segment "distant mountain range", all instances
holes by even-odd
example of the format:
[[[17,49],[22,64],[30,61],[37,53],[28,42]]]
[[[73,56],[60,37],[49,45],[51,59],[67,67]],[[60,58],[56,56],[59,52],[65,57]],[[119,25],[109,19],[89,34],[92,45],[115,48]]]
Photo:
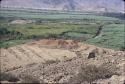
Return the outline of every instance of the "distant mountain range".
[[[2,0],[0,5],[2,6],[0,7],[5,7],[20,8],[28,8],[37,9],[52,10],[59,10],[74,11],[84,11],[91,12],[89,11],[104,12],[122,12],[123,14],[124,10],[124,4],[123,0]]]

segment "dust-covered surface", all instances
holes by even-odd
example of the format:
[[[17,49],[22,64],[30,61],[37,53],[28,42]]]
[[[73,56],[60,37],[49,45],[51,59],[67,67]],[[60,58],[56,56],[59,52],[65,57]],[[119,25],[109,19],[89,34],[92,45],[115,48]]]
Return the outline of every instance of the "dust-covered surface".
[[[13,82],[19,83],[17,82],[22,82],[29,83],[27,82],[36,83],[38,82],[43,83],[81,83],[86,84],[94,82],[94,83],[101,84],[123,84],[125,81],[125,52],[121,51],[116,51],[109,49],[101,48],[91,45],[79,43],[80,42],[69,40],[42,40],[38,41],[32,42],[29,43],[20,45],[6,49],[1,48],[1,53],[0,57],[1,63],[1,73],[9,73],[13,75],[19,79],[20,80],[14,81]],[[93,74],[90,69],[89,73],[89,68],[96,71],[97,72]],[[7,80],[2,80],[3,84],[5,82],[12,82]],[[77,74],[79,74],[82,73],[81,78],[78,77],[81,77]],[[83,81],[82,76],[84,79],[88,77],[88,79],[84,80]],[[88,74],[82,74],[87,71]],[[83,70],[80,68],[84,67],[84,69]],[[79,81],[77,80],[80,79]]]
[[[28,20],[14,20],[9,23],[11,24],[27,24],[35,22],[36,21]]]

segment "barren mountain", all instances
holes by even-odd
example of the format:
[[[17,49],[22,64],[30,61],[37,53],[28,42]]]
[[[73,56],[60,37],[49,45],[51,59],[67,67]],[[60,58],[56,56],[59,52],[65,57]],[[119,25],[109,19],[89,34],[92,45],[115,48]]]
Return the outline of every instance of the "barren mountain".
[[[65,10],[72,11],[70,10],[81,11],[94,11],[101,12],[99,11],[106,12],[124,12],[124,2],[121,0],[2,0],[1,5],[1,7],[7,7],[22,8],[26,8],[39,9],[54,10]]]
[[[125,79],[125,68],[124,70],[125,64],[125,52],[121,51],[116,51],[109,49],[101,48],[91,45],[85,44],[70,40],[39,40],[41,41],[37,41],[8,48],[9,49],[1,49],[1,57],[0,55],[1,63],[1,68],[2,72],[10,73],[19,78],[19,81],[12,81],[15,82],[22,82],[25,78],[25,83],[27,78],[27,82],[32,82],[33,84],[33,79],[27,77],[34,77],[42,83],[66,83],[70,82],[76,83],[80,82],[84,84],[89,84],[85,81],[89,81],[93,80],[93,82],[95,82],[99,84],[109,84],[107,83],[114,84],[123,84]],[[80,74],[80,71],[82,66],[84,66],[82,77],[88,77],[87,80],[78,80],[82,78],[77,74]],[[93,71],[97,69],[98,70],[99,68],[99,73],[94,72],[93,74],[91,71],[91,67]],[[89,71],[88,72],[88,76],[85,71]],[[6,79],[5,81],[1,81],[4,82],[8,82]],[[89,75],[90,72],[91,74],[90,78]]]

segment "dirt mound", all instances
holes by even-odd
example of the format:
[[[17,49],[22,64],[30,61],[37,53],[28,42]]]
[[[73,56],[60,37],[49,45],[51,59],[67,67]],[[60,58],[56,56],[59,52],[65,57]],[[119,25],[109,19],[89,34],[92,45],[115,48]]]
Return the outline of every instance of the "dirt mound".
[[[78,73],[81,66],[86,65],[84,66],[91,65],[100,66],[104,64],[111,64],[117,67],[116,71],[119,73],[118,78],[117,76],[118,81],[116,80],[118,83],[119,84],[122,82],[120,80],[119,82],[119,77],[123,77],[125,76],[125,72],[124,68],[125,64],[125,52],[121,51],[114,51],[114,50],[97,47],[93,45],[91,45],[80,43],[76,41],[70,40],[64,40],[58,39],[60,40],[49,39],[51,40],[43,39],[45,40],[36,41],[29,43],[16,46],[8,48],[9,49],[0,49],[1,53],[0,55],[1,63],[1,71],[11,73],[19,77],[21,77],[24,75],[29,75],[29,74],[37,79],[46,83],[66,83],[73,77]],[[112,82],[116,79],[111,78],[103,80],[97,80],[97,82],[107,84],[107,82],[111,82],[111,84],[115,84]]]
[[[26,24],[33,23],[35,21],[29,20],[14,20],[9,23],[11,24]]]
[[[77,48],[78,46],[78,41],[70,40],[61,40],[63,39],[58,40],[54,40],[52,39],[48,40],[44,39],[46,40],[41,40],[37,42],[31,43],[29,44],[32,45],[45,46],[59,48],[64,48],[68,49]]]

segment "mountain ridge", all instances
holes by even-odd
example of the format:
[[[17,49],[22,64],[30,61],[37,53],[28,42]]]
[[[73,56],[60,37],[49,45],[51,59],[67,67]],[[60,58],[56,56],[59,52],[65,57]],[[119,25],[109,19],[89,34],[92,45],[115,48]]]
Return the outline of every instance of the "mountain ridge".
[[[121,0],[2,0],[1,3],[1,7],[5,7],[20,8],[28,8],[37,9],[52,10],[59,10],[74,11],[90,11],[105,12],[122,12],[123,14],[124,10],[124,2]]]

